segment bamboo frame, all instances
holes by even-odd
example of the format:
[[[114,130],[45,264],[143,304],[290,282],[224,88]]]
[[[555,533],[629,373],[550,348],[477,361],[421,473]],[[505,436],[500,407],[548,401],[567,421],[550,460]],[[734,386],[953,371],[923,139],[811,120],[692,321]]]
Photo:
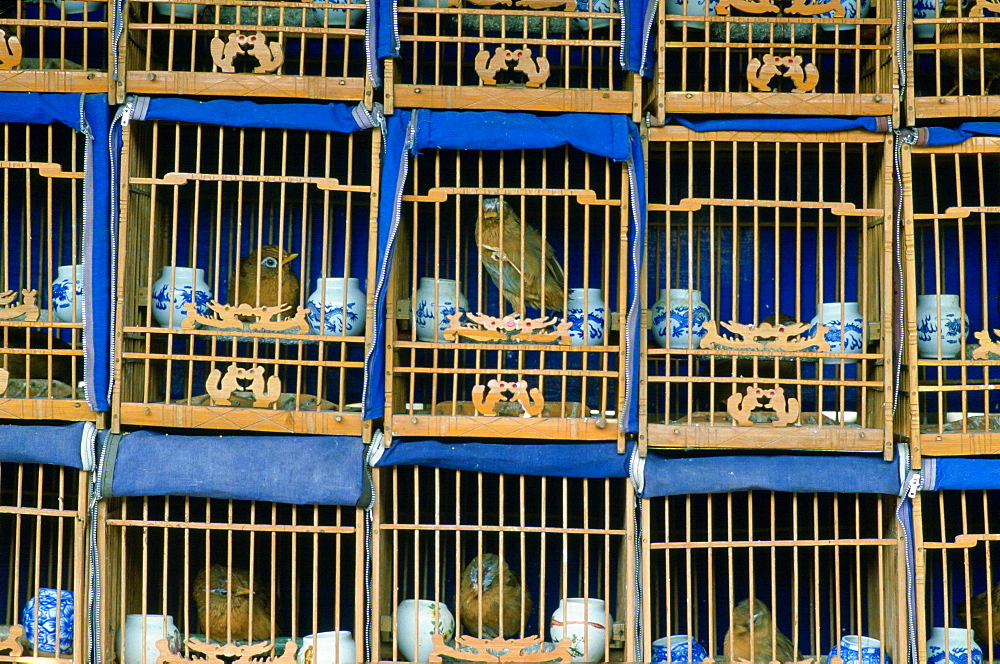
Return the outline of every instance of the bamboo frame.
[[[990,174],[1000,167],[1000,141],[993,138],[975,138],[958,145],[939,148],[903,146],[902,159],[905,222],[903,228],[905,280],[908,285],[905,305],[906,343],[903,360],[903,418],[896,421],[912,447],[916,464],[920,456],[993,454],[1000,450],[1000,426],[996,421],[998,410],[996,395],[997,364],[984,341],[997,338],[993,329],[999,325],[993,303],[999,279],[991,259],[998,246],[998,220]],[[919,356],[917,300],[918,294],[958,294],[961,311],[970,319],[956,357],[938,359]],[[948,412],[955,412],[955,422],[947,422]]]
[[[349,301],[347,333],[339,322],[319,336],[320,306],[344,309],[344,302],[309,301],[320,277],[352,277],[367,285],[374,284],[374,263],[364,249],[377,213],[371,190],[378,179],[379,136],[376,131],[350,134],[280,130],[248,130],[166,122],[132,123],[126,128],[122,162],[122,248],[118,263],[122,296],[119,300],[113,426],[127,425],[361,435],[360,393],[363,380],[363,350],[370,341],[372,308],[367,300],[357,312]],[[227,322],[211,322],[212,312],[198,310],[198,326],[162,328],[153,317],[154,287],[162,266],[203,266],[215,304],[257,303],[256,294],[289,307],[286,321],[255,314]],[[265,273],[248,268],[250,281],[235,279],[237,261],[269,245],[282,245],[286,256],[295,253],[292,276],[274,271],[278,281],[259,282]],[[257,390],[246,400],[250,369],[268,379],[266,398]],[[184,152],[188,139],[199,143],[192,162]],[[296,277],[300,285],[296,296],[286,289]],[[221,150],[225,139],[233,147]],[[278,402],[268,402],[280,390]]]
[[[806,660],[827,654],[843,634],[862,634],[882,641],[883,654],[896,659],[908,652],[903,547],[894,516],[894,502],[890,497],[856,494],[802,494],[756,491],[726,494],[682,495],[642,500],[644,578],[648,580],[643,597],[644,650],[639,661],[652,661],[651,641],[666,634],[687,634],[706,648],[710,657],[723,654],[723,637],[731,625],[733,606],[751,595],[763,600],[772,611],[771,628],[784,633]],[[770,651],[754,653],[754,661],[772,659]],[[788,578],[798,580],[790,588]]]
[[[152,0],[128,0],[124,21],[126,38],[121,39],[118,56],[126,69],[125,87],[119,91],[119,103],[126,93],[321,99],[362,102],[371,109],[372,89],[367,73],[364,46],[364,1],[341,4],[327,15],[324,10],[295,0],[224,0],[201,4],[201,11],[190,17],[181,15],[184,3],[176,3],[170,15],[159,14]],[[237,33],[256,38],[255,44],[232,41]],[[214,40],[218,40],[218,54],[215,50]]]
[[[729,132],[692,132],[676,126],[649,129],[649,222],[644,330],[650,330],[655,300],[662,289],[699,289],[710,314],[705,338],[685,348],[662,348],[644,331],[644,384],[648,393],[640,413],[647,447],[875,451],[892,456],[891,377],[885,369],[891,349],[883,330],[890,330],[892,237],[884,222],[892,217],[892,142],[889,136],[857,131],[832,134]],[[815,301],[849,301],[857,298],[866,329],[868,347],[856,355],[801,348],[810,338],[807,320],[815,311]],[[769,389],[776,384],[783,389],[788,412],[760,398],[761,413],[749,412],[749,426],[740,426],[752,389]],[[798,322],[796,335],[771,348],[781,337],[747,325],[759,326],[775,314],[775,302],[780,302],[780,313]],[[856,426],[817,411],[859,413]],[[739,250],[733,248],[735,235],[739,235]],[[743,344],[735,358],[733,344]],[[663,321],[665,334],[673,328]]]
[[[482,436],[503,438],[617,440],[625,450],[616,420],[623,397],[621,368],[625,342],[616,333],[622,308],[606,305],[626,302],[627,236],[629,193],[626,167],[567,148],[542,151],[510,152],[439,151],[415,158],[402,204],[402,215],[387,299],[397,305],[388,309],[386,366],[387,384],[385,430],[387,442],[394,436]],[[547,317],[562,322],[570,287],[601,288],[606,314],[600,328],[604,344],[575,346],[554,342],[535,344],[499,344],[445,336],[420,341],[417,314],[422,279],[431,287],[438,279],[457,279],[458,290],[469,295],[469,315]],[[547,276],[560,292],[547,291],[547,312],[539,312],[526,289],[527,310],[520,303],[520,291],[501,300],[497,282],[489,273],[489,251],[481,259],[476,243],[493,241],[476,237],[476,220],[485,200],[505,200],[519,221],[504,231],[518,238],[508,249],[513,258],[503,269],[528,273],[539,266],[517,259],[521,244],[539,241],[522,234],[524,225],[537,229],[548,246],[545,253],[566,269],[566,279]],[[490,381],[525,381],[535,403],[543,396],[545,404],[540,416],[522,417],[516,402],[494,416],[475,412],[476,390],[492,390]],[[516,400],[508,391],[501,399]]]
[[[82,226],[84,159],[84,136],[63,125],[1,123],[0,132],[0,249],[4,256],[0,280],[0,420],[30,420],[96,421],[97,415],[89,409],[79,384],[83,379],[83,322],[69,302],[72,295],[69,281],[83,282],[80,267],[83,249]],[[67,291],[65,308],[53,299],[53,286],[61,284]],[[73,266],[65,282],[58,273],[60,266]]]
[[[376,600],[371,639],[376,646],[372,661],[399,661],[398,632],[394,616],[400,601],[417,597],[445,603],[455,618],[455,633],[481,637],[479,623],[467,613],[465,620],[476,628],[464,627],[458,580],[471,560],[488,553],[499,554],[519,580],[518,601],[509,606],[521,606],[520,628],[508,638],[546,636],[549,619],[561,598],[586,596],[605,600],[608,619],[605,661],[636,661],[631,637],[635,627],[634,545],[633,492],[625,479],[584,479],[508,475],[404,466],[375,468],[374,479],[379,500],[375,513],[373,532],[373,595]],[[533,597],[532,613],[523,615],[525,593]],[[479,611],[474,602],[464,605],[468,611]],[[517,510],[506,509],[514,503],[522,507]]]
[[[37,597],[41,588],[73,591],[73,619],[72,652],[58,655],[51,653],[34,653],[28,641],[19,656],[8,653],[0,657],[5,662],[22,664],[59,661],[80,664],[87,661],[87,628],[89,612],[86,601],[89,578],[86,530],[87,521],[89,474],[76,469],[50,465],[6,463],[0,465],[0,529],[4,534],[2,557],[7,571],[2,584],[4,612],[0,620],[5,625],[23,625],[22,612],[28,599]],[[28,633],[38,634],[37,624],[28,625]]]

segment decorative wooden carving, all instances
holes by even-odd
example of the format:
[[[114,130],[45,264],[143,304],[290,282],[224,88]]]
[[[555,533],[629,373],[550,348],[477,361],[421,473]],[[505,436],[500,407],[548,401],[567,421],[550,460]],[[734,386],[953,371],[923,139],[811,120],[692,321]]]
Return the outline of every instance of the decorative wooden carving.
[[[39,320],[40,311],[36,303],[37,290],[23,290],[19,291],[10,291],[0,292],[0,320],[17,320],[31,322]],[[20,305],[15,304],[19,294],[23,297]]]
[[[752,89],[767,92],[771,91],[771,84],[773,77],[777,76],[792,79],[794,86],[793,92],[804,93],[813,91],[818,84],[820,73],[816,66],[811,63],[803,63],[801,55],[780,57],[769,54],[765,54],[762,61],[756,58],[750,59],[746,71],[747,79]],[[780,71],[782,67],[786,68],[784,72]]]
[[[170,651],[168,639],[159,639],[155,645],[159,653],[155,664],[205,664],[214,660],[219,664],[296,664],[296,653],[297,647],[294,639],[290,639],[286,644],[283,654],[279,657],[267,657],[268,653],[273,653],[274,645],[269,641],[239,646],[231,643],[221,644],[210,643],[189,637],[185,642],[190,651],[204,654],[206,657],[186,658]]]
[[[811,2],[808,0],[792,0],[789,6],[784,8],[783,13],[788,14],[807,16],[815,16],[827,13],[833,11],[833,18],[843,18],[845,15],[845,10],[842,4],[841,0],[827,0],[824,2]]]
[[[992,12],[996,14],[1000,14],[1000,2],[992,2],[989,0],[978,0],[969,11],[968,16],[971,18],[975,18],[984,17],[986,11]]]
[[[748,386],[745,396],[734,392],[727,400],[727,411],[737,425],[744,426],[753,426],[751,419],[751,413],[756,409],[765,407],[774,411],[777,419],[769,423],[773,426],[784,426],[797,422],[800,412],[800,405],[797,398],[785,398],[783,388],[777,387],[767,390],[754,386]]]
[[[721,335],[718,330],[716,321],[706,321],[704,325],[707,331],[700,343],[701,349],[750,350],[777,350],[791,352],[804,352],[812,349],[818,352],[830,352],[830,347],[824,336],[829,329],[823,325],[818,325],[815,336],[805,336],[811,327],[810,323],[762,324],[757,326],[738,323],[734,321],[717,323],[727,330],[743,338],[738,339]]]
[[[252,406],[259,408],[267,408],[276,402],[281,395],[281,381],[277,375],[270,376],[265,383],[264,374],[265,369],[261,366],[255,366],[250,369],[242,369],[234,363],[230,364],[224,376],[219,369],[214,369],[210,373],[206,382],[206,390],[214,406],[228,406],[233,405],[232,400],[233,393],[239,391],[252,393],[254,400]],[[248,387],[242,384],[249,380]]]
[[[720,16],[728,16],[731,9],[736,9],[743,12],[754,14],[779,13],[780,9],[779,6],[770,0],[720,0],[716,6],[716,14]]]
[[[0,70],[12,70],[21,64],[23,52],[20,42],[16,34],[9,34],[4,30],[0,28]]]
[[[270,73],[278,69],[284,63],[284,55],[282,46],[279,41],[268,42],[266,36],[259,31],[252,35],[245,35],[237,31],[229,34],[225,42],[219,37],[214,37],[211,41],[210,46],[213,62],[222,72],[231,73],[235,72],[234,60],[237,56],[246,55],[255,58],[258,62],[258,66],[254,69],[254,73]]]
[[[983,330],[974,333],[974,337],[979,341],[979,347],[974,350],[972,354],[972,359],[979,360],[993,360],[1000,359],[1000,341],[993,341],[988,330]],[[1000,339],[1000,329],[994,329],[993,332]]]
[[[472,402],[478,414],[486,416],[497,416],[497,404],[502,401],[516,402],[520,404],[524,411],[523,417],[534,417],[541,414],[545,405],[543,396],[539,388],[528,388],[526,381],[507,382],[492,379],[485,385],[475,385],[472,390]],[[504,394],[509,392],[513,395],[509,398]]]
[[[11,657],[19,657],[23,655],[24,649],[22,645],[25,631],[23,625],[15,624],[10,626],[7,634],[0,638],[0,653],[5,653]],[[2,393],[3,389],[0,389],[0,393]]]
[[[570,330],[573,322],[552,317],[545,317],[533,319],[522,318],[518,315],[511,315],[500,318],[465,312],[465,317],[476,325],[463,325],[461,321],[463,313],[459,312],[448,316],[449,326],[442,334],[446,340],[453,341],[465,339],[477,342],[484,342],[544,344],[571,344]],[[546,329],[556,325],[554,330]]]
[[[9,373],[7,370],[0,368],[0,395],[3,395],[6,391],[8,387],[9,381]]]
[[[465,635],[456,636],[454,647],[446,645],[442,634],[433,634],[432,639],[434,646],[427,660],[432,663],[441,663],[446,656],[449,662],[537,662],[552,663],[573,661],[569,650],[571,643],[568,638],[564,638],[550,650],[546,650],[543,638],[536,636],[506,640],[501,637],[487,640]]]
[[[516,9],[545,10],[565,11],[569,12],[576,11],[577,4],[575,0],[449,0],[448,7],[459,8],[466,6],[471,6],[481,8],[496,8],[500,7]]]
[[[185,329],[194,329],[199,325],[210,329],[301,334],[308,334],[310,328],[306,318],[308,309],[297,307],[297,312],[292,318],[281,318],[293,308],[286,304],[271,306],[252,307],[246,303],[235,306],[220,304],[211,301],[206,305],[216,315],[206,316],[200,315],[193,303],[184,303],[186,315],[180,326]],[[254,319],[249,322],[244,322],[248,319]]]
[[[502,46],[498,46],[491,56],[489,51],[485,50],[480,51],[475,58],[474,69],[485,85],[496,85],[496,76],[499,71],[510,70],[523,73],[527,78],[526,86],[530,88],[539,88],[550,77],[550,65],[547,59],[543,56],[534,57],[531,49],[526,47],[514,50],[507,49]]]

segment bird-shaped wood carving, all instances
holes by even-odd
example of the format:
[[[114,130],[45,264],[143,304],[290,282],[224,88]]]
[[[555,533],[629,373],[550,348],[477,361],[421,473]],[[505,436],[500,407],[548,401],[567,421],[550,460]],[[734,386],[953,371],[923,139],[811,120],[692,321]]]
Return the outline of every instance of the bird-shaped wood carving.
[[[488,198],[483,200],[475,231],[482,264],[515,312],[523,312],[521,296],[523,287],[524,303],[542,310],[544,288],[544,308],[561,311],[563,307],[563,297],[564,273],[551,246],[543,239],[539,231],[527,224],[522,224],[514,210],[507,201],[496,198]],[[524,256],[521,252],[523,232]]]
[[[474,559],[468,564],[461,576],[460,601],[459,607],[461,623],[469,632],[482,638],[511,637],[520,632],[533,606],[531,595],[522,585],[504,560],[495,554],[490,553]],[[482,629],[480,634],[480,617]]]
[[[299,280],[289,264],[299,255],[287,253],[277,245],[267,245],[240,259],[237,273],[231,283],[236,284],[236,299],[235,306],[246,303],[253,307],[270,307],[281,305],[288,308],[288,315],[292,315],[299,302],[300,290]]]
[[[235,568],[230,575],[225,565],[215,563],[208,571],[209,584],[206,590],[206,571],[203,567],[196,576],[192,591],[197,608],[199,628],[207,637],[222,643],[240,641],[253,642],[271,638],[271,612],[269,595],[261,584],[254,584],[252,592],[249,573]],[[251,597],[253,617],[251,621]]]
[[[724,655],[728,661],[738,661],[743,659],[755,662],[767,661],[790,662],[798,662],[801,658],[789,639],[778,630],[774,630],[774,638],[772,643],[772,617],[769,608],[760,599],[753,599],[751,608],[751,600],[745,599],[733,608],[732,625],[724,639]],[[753,627],[753,633],[751,641],[751,623]]]
[[[972,629],[974,633],[974,639],[983,646],[987,646],[1000,644],[1000,581],[990,590],[984,591],[972,597],[970,601],[971,609],[971,624],[967,619],[965,601],[960,601],[956,607],[956,611],[960,624]],[[989,621],[992,616],[992,625]]]

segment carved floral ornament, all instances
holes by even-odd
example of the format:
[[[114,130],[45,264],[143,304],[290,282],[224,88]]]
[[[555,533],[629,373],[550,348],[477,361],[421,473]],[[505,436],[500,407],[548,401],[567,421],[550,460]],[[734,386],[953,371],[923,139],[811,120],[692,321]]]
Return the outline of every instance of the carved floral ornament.
[[[219,304],[210,300],[206,305],[212,315],[203,315],[198,312],[196,304],[189,302],[184,304],[185,316],[180,325],[184,329],[195,329],[200,326],[208,329],[301,334],[308,334],[310,329],[307,317],[309,310],[298,306],[294,315],[289,318],[284,317],[295,308],[287,304],[253,307],[247,303],[237,305]]]

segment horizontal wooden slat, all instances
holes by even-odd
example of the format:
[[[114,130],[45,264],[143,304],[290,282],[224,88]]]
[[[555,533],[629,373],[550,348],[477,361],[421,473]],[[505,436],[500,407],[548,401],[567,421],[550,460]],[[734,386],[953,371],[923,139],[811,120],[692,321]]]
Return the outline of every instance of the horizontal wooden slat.
[[[690,449],[725,448],[752,450],[861,451],[882,452],[885,435],[881,429],[867,428],[815,427],[786,427],[754,426],[750,427],[666,424],[650,423],[648,427],[648,447],[653,448]]]
[[[122,424],[142,426],[161,426],[185,428],[240,430],[268,432],[334,435],[361,435],[362,422],[360,413],[341,413],[332,411],[314,412],[227,407],[189,406],[183,405],[121,403],[120,416]]]

